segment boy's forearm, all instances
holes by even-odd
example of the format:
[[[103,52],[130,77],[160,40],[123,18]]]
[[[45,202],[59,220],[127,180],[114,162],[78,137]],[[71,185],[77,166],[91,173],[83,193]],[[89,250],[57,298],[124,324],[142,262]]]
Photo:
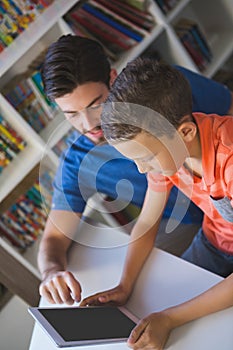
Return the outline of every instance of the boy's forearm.
[[[199,318],[210,314],[227,308],[233,306],[233,273],[230,276],[219,283],[205,292],[194,298],[189,301],[174,307],[168,309],[164,311],[169,318],[173,329],[186,323]]]
[[[128,247],[126,259],[120,283],[129,291],[132,291],[133,287],[140,272],[154,245],[155,237],[159,226],[159,222],[149,229],[146,230],[142,224],[138,225],[137,224],[132,232],[129,247]]]

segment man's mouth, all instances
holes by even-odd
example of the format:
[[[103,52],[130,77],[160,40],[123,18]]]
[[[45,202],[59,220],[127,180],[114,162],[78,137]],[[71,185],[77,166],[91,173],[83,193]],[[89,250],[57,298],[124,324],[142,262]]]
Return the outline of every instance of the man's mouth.
[[[96,128],[94,129],[93,129],[85,133],[87,136],[88,134],[91,135],[93,137],[98,138],[103,137],[103,132],[101,128]]]

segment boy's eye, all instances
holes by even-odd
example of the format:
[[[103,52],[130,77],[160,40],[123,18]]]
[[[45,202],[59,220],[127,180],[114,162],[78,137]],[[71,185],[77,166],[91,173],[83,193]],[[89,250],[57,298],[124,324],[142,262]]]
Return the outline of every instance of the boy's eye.
[[[152,156],[145,158],[140,161],[145,162],[151,161],[154,157],[155,156]]]

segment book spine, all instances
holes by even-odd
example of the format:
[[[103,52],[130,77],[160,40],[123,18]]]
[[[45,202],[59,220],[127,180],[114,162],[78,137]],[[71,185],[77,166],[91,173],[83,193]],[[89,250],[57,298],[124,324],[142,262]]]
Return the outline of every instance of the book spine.
[[[122,6],[124,4],[118,4],[120,3],[116,1],[114,4],[114,0],[110,2],[106,0],[98,0],[98,2],[112,11],[132,22],[138,25],[146,30],[150,30],[153,26],[155,23],[155,21],[149,21],[143,16],[143,12],[141,12],[140,16],[138,13],[139,11],[136,13],[135,9],[129,7],[129,10]]]
[[[35,84],[34,83],[33,79],[30,76],[27,80],[27,82],[31,89],[34,93],[36,98],[40,104],[43,108],[44,112],[45,112],[47,117],[51,120],[54,118],[54,114],[53,114],[51,109],[46,102]]]
[[[143,37],[143,35],[139,34],[123,25],[120,23],[116,21],[117,20],[117,16],[114,14],[115,18],[116,16],[116,20],[112,19],[113,18],[109,17],[99,10],[98,7],[100,8],[100,6],[98,3],[99,6],[95,6],[97,4],[93,2],[95,1],[91,1],[90,3],[85,3],[83,6],[84,9],[92,14],[96,16],[103,21],[104,21],[109,25],[118,30],[123,32],[126,35],[132,38],[138,42],[142,41]],[[106,10],[108,9],[103,8],[103,12],[105,9],[106,13],[111,12]],[[129,22],[129,26],[131,25]]]
[[[100,39],[102,35],[102,37],[111,43],[112,42],[121,47],[122,49],[127,50],[133,46],[137,44],[137,42],[120,32],[116,30],[104,22],[103,22],[94,16],[84,10],[81,9],[75,14],[82,17],[85,22],[86,23],[87,23],[91,22],[93,27],[93,31],[100,35]]]

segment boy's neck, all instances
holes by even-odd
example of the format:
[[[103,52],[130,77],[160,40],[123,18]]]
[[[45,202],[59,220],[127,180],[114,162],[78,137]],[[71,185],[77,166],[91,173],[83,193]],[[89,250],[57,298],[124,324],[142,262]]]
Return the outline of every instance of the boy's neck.
[[[201,178],[203,176],[202,157],[201,141],[200,140],[199,134],[198,132],[190,145],[189,144],[188,150],[189,148],[190,157],[187,158],[185,162],[185,164],[190,171],[191,171],[197,176]]]

